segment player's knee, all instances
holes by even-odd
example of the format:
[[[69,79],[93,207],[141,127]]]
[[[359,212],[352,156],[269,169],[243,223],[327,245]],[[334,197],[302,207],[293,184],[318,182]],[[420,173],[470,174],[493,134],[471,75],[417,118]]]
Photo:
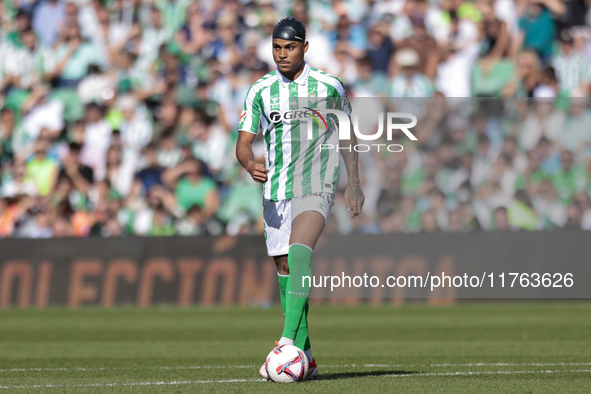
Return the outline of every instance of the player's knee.
[[[279,256],[275,257],[275,260],[277,267],[278,274],[283,275],[289,275],[290,271],[289,270],[287,254],[283,256]]]
[[[281,275],[289,275],[290,273],[288,266],[286,265],[285,267],[281,268],[278,267],[278,273]]]
[[[279,274],[282,275],[289,275],[290,273],[290,271],[287,262],[283,265],[278,265],[277,269]]]

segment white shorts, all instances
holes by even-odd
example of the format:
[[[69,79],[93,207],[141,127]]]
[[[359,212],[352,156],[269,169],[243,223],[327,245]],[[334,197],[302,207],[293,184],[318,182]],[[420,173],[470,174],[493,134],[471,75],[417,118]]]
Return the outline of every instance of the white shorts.
[[[316,211],[323,215],[326,223],[331,210],[334,204],[334,195],[327,193],[314,193],[290,199],[275,201],[264,199],[263,203],[264,213],[265,239],[269,256],[288,255],[292,220],[301,213],[307,211]]]

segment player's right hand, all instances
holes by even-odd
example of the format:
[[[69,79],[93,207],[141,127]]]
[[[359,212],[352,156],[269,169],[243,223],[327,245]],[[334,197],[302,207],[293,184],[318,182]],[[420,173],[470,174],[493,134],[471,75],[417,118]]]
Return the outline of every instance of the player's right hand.
[[[254,180],[259,183],[263,183],[267,181],[267,173],[270,171],[261,163],[251,162],[251,164],[249,165],[247,170],[251,175],[253,179]]]

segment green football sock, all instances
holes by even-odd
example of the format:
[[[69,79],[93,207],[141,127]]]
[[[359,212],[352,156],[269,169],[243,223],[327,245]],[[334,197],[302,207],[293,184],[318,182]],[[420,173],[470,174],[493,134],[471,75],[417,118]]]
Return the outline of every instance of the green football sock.
[[[303,342],[304,351],[307,342],[309,347],[309,341],[304,338],[308,336],[307,323],[307,316],[308,302],[311,286],[311,280],[312,273],[311,269],[312,249],[307,246],[300,244],[292,244],[289,249],[288,262],[290,273],[287,283],[286,298],[286,310],[283,337],[290,338],[295,340],[301,325],[301,329],[300,346]],[[310,279],[303,282],[302,278],[308,276]]]
[[[308,331],[307,318],[309,306],[308,302],[306,301],[304,313],[301,320],[296,333],[296,337],[294,340],[294,345],[301,349],[305,351],[311,348],[310,344]],[[278,278],[280,293],[281,304],[284,316],[285,316],[286,312],[286,292],[289,275],[278,274]]]
[[[281,304],[284,316],[285,316],[286,312],[286,297],[287,283],[290,275],[286,275],[278,274],[278,279],[280,292],[280,296]]]
[[[299,325],[296,334],[294,341],[294,345],[299,348],[305,351],[310,350],[311,346],[309,338],[307,318],[308,314],[309,304],[306,298],[305,308]]]

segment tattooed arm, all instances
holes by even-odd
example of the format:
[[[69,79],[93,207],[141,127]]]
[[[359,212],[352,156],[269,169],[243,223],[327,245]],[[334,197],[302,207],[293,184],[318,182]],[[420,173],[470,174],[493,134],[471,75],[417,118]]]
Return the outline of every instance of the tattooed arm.
[[[364,196],[360,186],[358,163],[358,152],[353,149],[357,144],[357,139],[354,132],[352,130],[350,140],[340,140],[340,148],[342,156],[344,160],[348,177],[348,185],[345,191],[344,195],[347,211],[351,213],[352,218],[360,214],[364,203]]]
[[[238,135],[238,139],[236,147],[236,156],[241,165],[249,172],[254,180],[259,183],[263,183],[267,181],[267,174],[269,170],[265,168],[264,164],[255,162],[254,159],[254,155],[252,149],[252,144],[256,136],[255,134],[241,130]]]

